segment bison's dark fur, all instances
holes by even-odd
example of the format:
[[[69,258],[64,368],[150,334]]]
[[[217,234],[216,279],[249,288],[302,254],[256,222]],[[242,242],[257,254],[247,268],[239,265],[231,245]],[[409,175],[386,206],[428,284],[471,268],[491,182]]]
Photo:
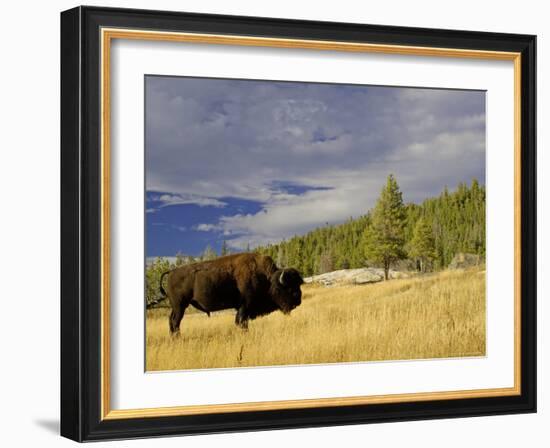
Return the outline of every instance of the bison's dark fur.
[[[160,282],[161,293],[168,296],[172,309],[169,321],[169,327],[172,334],[177,333],[186,308],[190,305],[206,313],[227,309],[237,309],[235,323],[243,328],[247,328],[249,320],[279,310],[287,314],[301,303],[301,291],[300,286],[304,281],[297,270],[292,268],[279,269],[270,257],[257,254],[244,253],[226,256],[212,260],[179,267],[162,275]],[[168,275],[166,292],[162,285],[164,275]]]

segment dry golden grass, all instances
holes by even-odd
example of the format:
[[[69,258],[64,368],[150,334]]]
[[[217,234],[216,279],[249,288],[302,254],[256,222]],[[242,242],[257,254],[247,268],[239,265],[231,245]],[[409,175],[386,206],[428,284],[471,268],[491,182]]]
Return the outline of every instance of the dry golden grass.
[[[181,337],[173,338],[168,335],[168,308],[148,310],[146,325],[146,370],[164,370],[348,362],[383,360],[398,360],[449,357],[478,356],[485,354],[485,277],[483,269],[465,271],[453,271],[362,286],[345,286],[329,287],[303,285],[303,303],[287,317],[279,312],[251,321],[247,333],[234,325],[234,312],[217,313],[208,318],[205,314],[187,312],[181,324]]]

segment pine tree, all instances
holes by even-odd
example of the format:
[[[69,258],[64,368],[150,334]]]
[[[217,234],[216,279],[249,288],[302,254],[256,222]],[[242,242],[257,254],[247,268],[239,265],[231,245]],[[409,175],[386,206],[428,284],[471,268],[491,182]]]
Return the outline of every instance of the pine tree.
[[[319,260],[319,273],[325,273],[333,271],[335,267],[334,257],[331,250],[329,248],[328,250],[324,252],[321,256]]]
[[[287,257],[285,247],[285,243],[283,239],[283,242],[278,245],[278,248],[276,258],[276,263],[278,267],[282,268],[286,268],[287,266]]]
[[[178,267],[183,265],[186,264],[186,260],[183,253],[182,253],[178,251],[176,254],[175,265]]]
[[[383,265],[385,279],[388,280],[389,270],[392,264],[401,259],[405,258],[404,245],[404,230],[406,222],[406,214],[401,192],[394,176],[390,174],[372,213],[372,223],[367,229],[364,234],[364,247],[366,259]]]
[[[201,259],[205,261],[214,259],[218,256],[217,255],[214,249],[209,245],[208,245],[204,251],[201,257]]]
[[[409,257],[418,260],[420,264],[420,271],[425,272],[428,264],[432,263],[436,257],[435,240],[433,235],[433,231],[430,225],[422,217],[417,220],[410,243]]]
[[[225,256],[230,254],[230,252],[229,248],[227,244],[227,241],[224,239],[221,247],[220,256]]]

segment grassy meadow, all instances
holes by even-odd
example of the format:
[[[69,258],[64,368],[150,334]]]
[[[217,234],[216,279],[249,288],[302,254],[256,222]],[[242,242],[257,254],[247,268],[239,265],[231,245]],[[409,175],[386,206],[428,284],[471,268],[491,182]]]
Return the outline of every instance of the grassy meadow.
[[[181,335],[177,338],[170,337],[168,329],[169,308],[156,308],[147,311],[146,330],[146,367],[147,371],[305,364],[477,356],[485,355],[485,267],[466,270],[448,271],[367,285],[348,285],[327,287],[310,284],[302,285],[303,297],[302,305],[286,316],[279,312],[250,321],[249,330],[244,331],[234,325],[234,311],[215,313],[210,317],[189,307],[181,324]]]

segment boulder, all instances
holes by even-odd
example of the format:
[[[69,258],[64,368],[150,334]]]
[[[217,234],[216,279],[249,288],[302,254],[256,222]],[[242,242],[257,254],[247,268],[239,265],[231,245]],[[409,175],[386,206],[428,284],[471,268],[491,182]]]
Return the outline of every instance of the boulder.
[[[354,283],[359,285],[364,284],[373,283],[381,281],[384,277],[382,271],[382,275],[376,272],[371,272],[374,270],[365,270],[364,272],[360,273],[354,277]]]
[[[314,283],[321,284],[325,286],[352,284],[360,285],[365,284],[378,282],[384,280],[384,273],[383,269],[377,268],[359,268],[357,269],[347,269],[334,271],[310,277],[304,278],[304,283]],[[408,278],[409,274],[402,272],[390,270],[389,275],[390,279]]]

